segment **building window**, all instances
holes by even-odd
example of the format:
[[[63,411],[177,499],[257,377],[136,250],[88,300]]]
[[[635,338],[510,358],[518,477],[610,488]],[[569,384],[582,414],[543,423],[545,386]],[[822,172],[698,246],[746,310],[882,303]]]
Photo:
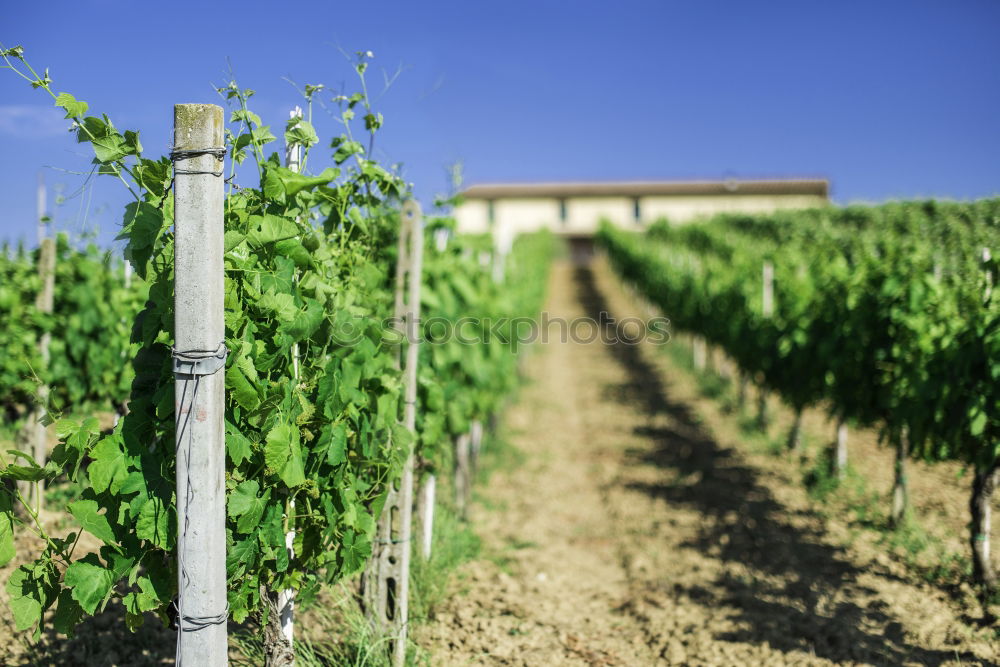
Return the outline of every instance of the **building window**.
[[[641,207],[639,198],[633,198],[633,212],[634,222],[637,224],[641,224]]]
[[[567,212],[567,204],[565,199],[559,199],[559,218],[561,223],[565,226],[567,222],[568,217]]]

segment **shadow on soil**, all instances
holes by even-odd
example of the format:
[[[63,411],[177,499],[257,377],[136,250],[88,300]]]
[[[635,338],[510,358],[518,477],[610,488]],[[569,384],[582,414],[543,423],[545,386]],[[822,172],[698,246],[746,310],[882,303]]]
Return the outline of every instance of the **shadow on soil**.
[[[118,665],[149,667],[174,664],[176,644],[176,632],[164,626],[152,613],[145,614],[145,623],[133,633],[125,629],[124,612],[120,604],[113,603],[103,612],[93,617],[88,617],[77,626],[73,638],[58,634],[49,626],[37,643],[31,646],[21,660],[7,664],[94,667],[112,667]]]
[[[663,484],[631,482],[628,487],[676,505],[690,506],[705,517],[699,537],[684,545],[720,560],[744,565],[753,575],[741,578],[727,572],[711,583],[677,591],[706,606],[726,606],[735,609],[731,618],[741,629],[719,634],[718,640],[769,645],[783,651],[801,650],[834,661],[854,660],[884,665],[914,661],[930,666],[957,659],[981,662],[975,655],[923,649],[906,642],[901,625],[893,619],[887,605],[857,583],[862,571],[847,560],[841,549],[822,543],[822,519],[812,513],[791,511],[774,498],[757,471],[743,464],[737,451],[720,446],[699,425],[689,406],[671,400],[658,371],[643,358],[640,346],[615,343],[608,350],[628,373],[628,383],[610,388],[616,399],[643,407],[650,417],[667,417],[671,427],[641,426],[635,430],[654,446],[630,453],[636,463],[664,468]],[[595,319],[610,308],[589,267],[577,267],[575,274],[577,295],[587,314]],[[887,572],[873,572],[878,576],[893,577]]]

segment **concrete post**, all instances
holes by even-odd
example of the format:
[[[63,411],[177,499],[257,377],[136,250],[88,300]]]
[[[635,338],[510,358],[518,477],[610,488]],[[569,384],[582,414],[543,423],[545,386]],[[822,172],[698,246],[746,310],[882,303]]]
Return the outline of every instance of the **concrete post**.
[[[412,527],[414,474],[414,453],[409,451],[399,481],[390,486],[379,522],[377,540],[374,553],[365,575],[363,599],[367,614],[376,632],[388,634],[391,641],[393,666],[402,667],[405,662],[407,639],[409,572]],[[411,433],[415,432],[420,301],[423,247],[423,220],[419,204],[411,199],[402,207],[399,254],[396,277],[395,318],[407,341],[405,362],[402,366],[404,373],[404,425]]]
[[[404,370],[404,425],[411,433],[415,433],[417,385],[417,369],[419,353],[419,329],[423,247],[423,217],[419,203],[412,199],[403,204],[402,215],[410,226],[409,274],[406,328],[408,340]],[[394,621],[396,632],[393,656],[394,667],[404,667],[406,653],[408,618],[409,567],[411,548],[414,464],[414,455],[411,451],[405,462],[399,492],[399,507],[400,525],[399,574]]]
[[[838,479],[844,480],[848,459],[848,427],[846,422],[843,417],[838,419],[836,434],[835,457],[835,468]]]
[[[40,241],[38,270],[41,281],[41,289],[36,298],[36,307],[40,313],[52,314],[54,308],[54,278],[56,262],[56,242],[46,234],[46,191],[43,173],[38,174],[37,203],[38,231]],[[51,332],[44,332],[38,342],[42,366],[42,381],[37,388],[37,405],[34,412],[33,457],[36,463],[41,466],[46,465],[48,428],[43,423],[46,417],[49,394],[48,373],[50,354]],[[30,488],[30,502],[36,514],[40,515],[43,505],[44,480],[32,484]]]
[[[175,196],[175,393],[178,536],[178,665],[215,667],[227,664],[227,622],[225,509],[224,372],[219,363],[224,358],[223,279],[224,190],[222,157],[209,151],[223,147],[223,111],[218,105],[184,104],[174,106]]]
[[[425,478],[420,491],[419,506],[422,535],[421,544],[422,554],[425,560],[429,560],[432,554],[434,513],[436,500],[436,475],[428,474]]]

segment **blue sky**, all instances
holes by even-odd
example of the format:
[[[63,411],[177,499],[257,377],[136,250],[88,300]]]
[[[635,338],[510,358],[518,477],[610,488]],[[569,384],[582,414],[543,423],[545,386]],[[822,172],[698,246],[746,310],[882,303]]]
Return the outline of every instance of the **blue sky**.
[[[23,45],[33,66],[49,69],[57,90],[71,92],[124,129],[139,129],[148,156],[168,151],[174,102],[218,102],[212,85],[225,83],[230,61],[241,85],[257,90],[255,110],[277,129],[300,97],[284,79],[354,89],[354,74],[341,51],[373,50],[370,85],[386,121],[376,156],[400,164],[424,203],[448,188],[447,165],[462,160],[466,182],[731,178],[821,176],[831,179],[833,197],[840,203],[929,196],[965,199],[1000,194],[1000,4],[994,0],[841,2],[714,2],[705,0],[646,2],[448,2],[142,3],[119,0],[74,2],[7,3],[0,26],[0,43]],[[70,196],[80,192],[90,155],[65,132],[65,123],[46,97],[6,70],[0,72],[0,240],[34,239],[34,183],[43,168],[50,187]],[[76,232],[98,228],[103,242],[113,237],[125,199],[120,185],[108,178],[55,208],[58,227]],[[323,119],[320,132],[327,137],[336,125]],[[383,92],[383,72],[396,81]]]

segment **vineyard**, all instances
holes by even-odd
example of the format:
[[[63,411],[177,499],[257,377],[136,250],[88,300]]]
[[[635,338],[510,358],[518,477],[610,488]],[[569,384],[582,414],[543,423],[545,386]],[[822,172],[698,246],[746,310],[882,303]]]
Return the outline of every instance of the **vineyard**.
[[[122,217],[119,254],[62,235],[48,236],[35,248],[0,246],[0,481],[0,566],[5,577],[7,664],[584,664],[997,664],[997,581],[990,548],[1000,453],[1000,306],[997,296],[1000,199],[965,203],[915,202],[723,216],[684,225],[661,220],[640,233],[602,224],[595,260],[571,262],[548,230],[507,239],[458,233],[446,198],[425,215],[402,175],[372,157],[384,119],[367,95],[368,52],[354,57],[357,93],[334,94],[319,84],[301,88],[301,106],[270,126],[254,109],[254,91],[231,80],[217,90],[228,106],[178,104],[170,155],[150,156],[138,138],[31,67],[21,46],[0,51],[8,69],[62,111],[76,141],[93,152],[94,176],[118,181],[131,198]],[[539,335],[544,314],[592,322],[599,343]],[[343,133],[321,138],[312,117],[319,103],[334,104]],[[626,340],[624,321],[639,322],[638,342]],[[963,514],[930,512],[959,498]],[[854,519],[822,510],[851,504]],[[886,476],[892,488],[868,494]]]
[[[992,291],[997,269],[989,249],[996,246],[998,201],[990,200],[971,204],[894,204],[876,208],[808,211],[764,218],[726,217],[698,226],[674,230],[665,224],[653,227],[643,244],[606,226],[600,237],[621,274],[671,316],[675,325],[721,348],[735,363],[739,373],[778,394],[797,414],[788,439],[788,449],[799,449],[801,412],[808,406],[822,404],[841,421],[877,428],[897,453],[891,518],[900,523],[907,510],[906,462],[910,456],[928,461],[959,460],[972,468],[969,539],[975,580],[990,590],[997,585],[990,559],[990,510],[998,465],[996,381],[1000,320]],[[847,459],[844,441],[832,464],[842,466]],[[757,421],[767,423],[762,409]]]

